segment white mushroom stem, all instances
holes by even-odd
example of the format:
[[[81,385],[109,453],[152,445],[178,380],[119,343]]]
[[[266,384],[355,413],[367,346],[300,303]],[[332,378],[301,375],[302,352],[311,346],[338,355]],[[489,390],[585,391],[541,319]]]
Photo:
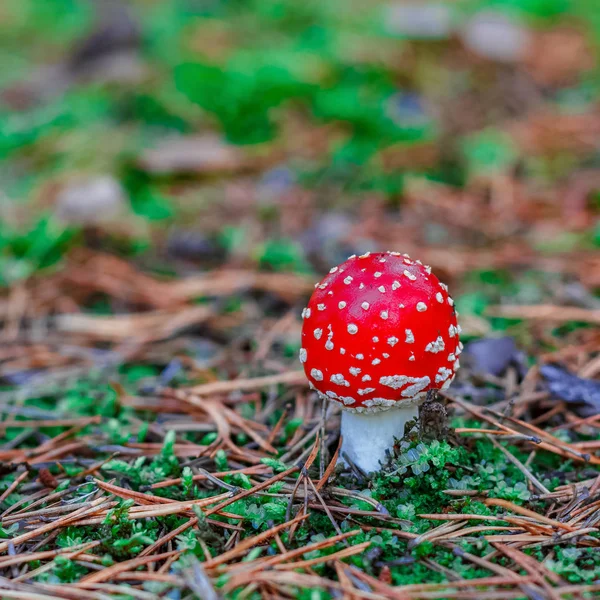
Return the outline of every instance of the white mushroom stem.
[[[408,421],[418,418],[418,403],[415,402],[387,410],[367,413],[342,410],[341,433],[343,440],[339,460],[345,464],[344,456],[366,473],[370,473],[380,470],[381,464],[386,462],[386,451],[392,449],[394,442],[394,438],[401,439],[404,434],[405,425]]]

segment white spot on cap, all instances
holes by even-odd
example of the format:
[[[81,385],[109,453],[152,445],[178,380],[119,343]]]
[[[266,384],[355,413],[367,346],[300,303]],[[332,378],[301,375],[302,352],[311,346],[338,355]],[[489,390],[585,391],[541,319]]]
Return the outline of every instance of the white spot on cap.
[[[326,289],[326,288],[328,284],[329,283],[323,283],[318,286],[321,289]]]
[[[309,318],[311,314],[311,309],[309,308],[304,308],[302,312],[302,317],[305,318]]]
[[[307,350],[304,348],[300,348],[299,355],[299,359],[301,363],[305,363],[307,359]]]
[[[364,258],[368,258],[370,256],[370,252],[366,252],[365,254],[359,256],[359,258],[363,259]]]
[[[362,378],[363,383],[364,382],[369,381],[371,381],[371,376],[367,375],[364,375]]]
[[[363,302],[361,305],[361,306],[364,310],[368,310],[370,305],[369,304],[368,302]]]
[[[454,371],[457,371],[460,367],[460,363],[458,359],[456,360],[455,360],[453,365]]]
[[[347,304],[346,303],[345,301],[340,301],[338,304],[338,308],[341,309],[345,308]]]
[[[358,394],[362,396],[373,392],[377,388],[363,388],[365,389],[360,389],[358,390]]]
[[[402,396],[407,398],[415,395],[421,391],[430,384],[430,379],[428,376],[422,377],[412,377],[404,375],[393,375],[389,376],[384,376],[380,378],[379,383],[392,388],[393,389],[399,389],[408,384],[413,384],[401,392]]]
[[[401,287],[401,284],[396,280],[395,280],[392,285],[392,290],[394,291]]]
[[[441,292],[437,292],[436,295],[436,299],[439,303],[443,303],[443,296]]]
[[[427,309],[427,305],[423,302],[418,302],[416,306],[417,311],[422,312],[426,311]]]
[[[409,272],[408,270],[404,270],[403,275],[407,277],[409,280],[414,281],[416,280],[416,276]]]
[[[356,255],[354,254],[350,256],[349,255],[348,260],[350,260],[356,258]]]
[[[379,337],[375,336],[372,339],[372,341],[376,343],[379,342]]]
[[[405,343],[410,344],[414,343],[415,341],[414,335],[411,329],[405,329],[405,334],[406,336]]]
[[[445,367],[439,367],[437,375],[436,373],[435,382],[437,383],[445,382],[452,373],[452,370],[449,369]]]
[[[334,349],[334,345],[330,338],[328,339],[325,344],[326,351],[327,350],[332,350]]]
[[[448,286],[445,284],[441,282],[440,281],[440,286],[444,291],[448,292]]]
[[[385,293],[385,287],[383,286],[379,286],[378,289],[379,292],[384,293]]]
[[[344,355],[346,353],[346,349],[344,348],[340,348],[340,354]]]
[[[410,378],[404,375],[393,375],[389,376],[384,376],[380,377],[379,383],[386,386],[390,387],[393,389],[398,389],[402,387],[408,383]]]
[[[453,306],[454,304],[454,302],[452,298],[450,297],[448,297],[447,301],[450,306]]]
[[[416,382],[401,392],[402,397],[410,398],[421,392],[425,388],[431,383],[430,378],[427,376],[419,378],[413,378]]]
[[[397,344],[399,340],[397,337],[393,336],[392,336],[387,339],[387,343],[392,347],[396,345]]]
[[[375,272],[374,275],[375,278],[377,278],[381,277],[382,273],[380,272]]]
[[[380,258],[379,262],[381,263],[385,263],[386,261],[386,259],[382,257],[383,258]]]
[[[322,381],[323,379],[323,374],[320,370],[313,368],[310,373],[313,378],[318,381]]]
[[[338,270],[338,267],[336,266],[330,269],[329,273],[333,274],[334,273]]]
[[[343,280],[344,284],[348,285],[353,281],[353,277],[352,276],[348,276]]]
[[[394,406],[397,401],[385,398],[376,397],[371,399],[365,400],[362,407],[357,407],[356,412],[373,412],[374,407],[380,406],[388,408]]]
[[[324,311],[326,309],[326,305],[321,303],[317,305],[317,309],[320,311]]]
[[[314,330],[314,337],[318,340],[321,338],[323,331],[321,328],[318,328]]]
[[[416,360],[415,357],[414,353],[413,355],[412,353],[408,360],[412,362]]]
[[[450,353],[448,356],[447,360],[450,362],[452,362],[457,359],[456,358],[454,353]]]
[[[431,266],[427,265],[425,266],[425,270],[427,274],[431,274],[432,270]]]
[[[449,327],[449,337],[452,338],[456,336],[457,330],[455,326],[451,324]]]
[[[356,324],[350,323],[352,324],[348,324],[347,329],[348,333],[349,333],[353,335],[357,333],[358,332],[358,328]]]
[[[346,380],[345,379],[343,375],[338,373],[339,374],[335,374],[331,375],[330,380],[331,382],[341,386],[350,387],[350,383]]]
[[[364,283],[360,283],[359,288],[360,290],[364,289],[365,285],[364,287]]]
[[[357,367],[351,367],[350,366],[349,371],[352,375],[357,376],[361,371],[361,369]]]
[[[425,351],[430,352],[436,354],[445,349],[445,344],[443,338],[439,335],[436,340],[427,344]]]
[[[328,338],[327,342],[330,343],[333,337],[332,325],[330,323],[328,326],[329,333],[328,334]],[[331,348],[326,348],[328,349],[332,349],[333,348],[333,344],[332,343]],[[327,347],[327,343],[326,346]]]
[[[388,311],[381,311],[380,316],[383,320],[387,320],[389,315],[388,316]]]
[[[358,360],[362,360],[364,359],[364,355],[361,353],[357,354],[356,355],[356,359]]]
[[[381,363],[381,360],[377,358],[372,361],[372,365],[377,365]]]
[[[401,303],[399,304],[399,308],[404,309],[405,307],[405,305]]]
[[[384,353],[382,354],[383,358],[387,358],[385,359],[389,358],[390,355],[388,353]]]

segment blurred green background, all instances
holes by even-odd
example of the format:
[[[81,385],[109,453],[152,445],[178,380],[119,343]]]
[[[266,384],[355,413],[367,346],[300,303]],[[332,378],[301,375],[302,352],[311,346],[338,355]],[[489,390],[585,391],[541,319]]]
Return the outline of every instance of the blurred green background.
[[[539,268],[537,256],[594,251],[600,241],[597,224],[600,136],[598,50],[600,15],[597,0],[460,0],[444,2],[384,2],[243,0],[3,0],[0,9],[0,282],[6,285],[59,263],[70,249],[82,244],[138,258],[144,267],[177,275],[225,264],[304,272],[321,271],[357,250],[393,247],[425,258],[450,278],[474,271],[514,269],[510,248],[532,256],[527,268]],[[599,278],[586,272],[591,288]]]

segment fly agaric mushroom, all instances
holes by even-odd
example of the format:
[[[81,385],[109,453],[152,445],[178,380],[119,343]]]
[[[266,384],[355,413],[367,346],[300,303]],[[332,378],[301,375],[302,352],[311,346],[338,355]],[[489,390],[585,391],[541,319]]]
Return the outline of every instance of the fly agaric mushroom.
[[[303,316],[301,361],[310,384],[322,398],[339,403],[342,407],[341,434],[343,438],[341,454],[367,473],[378,470],[394,440],[403,436],[405,423],[418,417],[418,407],[429,390],[448,388],[459,366],[458,357],[462,350],[454,303],[446,287],[424,264],[396,251],[353,256],[330,272],[316,287]]]

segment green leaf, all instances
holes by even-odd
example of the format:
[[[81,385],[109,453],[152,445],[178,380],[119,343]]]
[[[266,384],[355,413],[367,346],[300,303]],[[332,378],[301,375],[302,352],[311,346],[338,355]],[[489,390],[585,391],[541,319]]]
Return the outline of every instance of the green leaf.
[[[214,459],[218,471],[225,471],[229,470],[228,459],[227,461],[227,456],[224,450],[219,449],[216,454]]]
[[[469,171],[473,176],[486,175],[506,171],[514,165],[518,157],[518,152],[510,136],[499,130],[489,129],[471,135],[463,140],[462,147]]]
[[[260,459],[262,463],[272,468],[274,472],[279,473],[284,471],[288,469],[287,465],[279,460],[273,458],[265,457]]]
[[[169,458],[174,456],[174,447],[176,439],[176,434],[174,430],[169,430],[165,436],[163,444],[161,451],[162,457]]]
[[[275,271],[288,271],[309,273],[312,270],[304,255],[302,247],[297,243],[291,240],[285,239],[279,240],[268,240],[262,247],[259,252],[259,262],[262,267],[267,267]]]

